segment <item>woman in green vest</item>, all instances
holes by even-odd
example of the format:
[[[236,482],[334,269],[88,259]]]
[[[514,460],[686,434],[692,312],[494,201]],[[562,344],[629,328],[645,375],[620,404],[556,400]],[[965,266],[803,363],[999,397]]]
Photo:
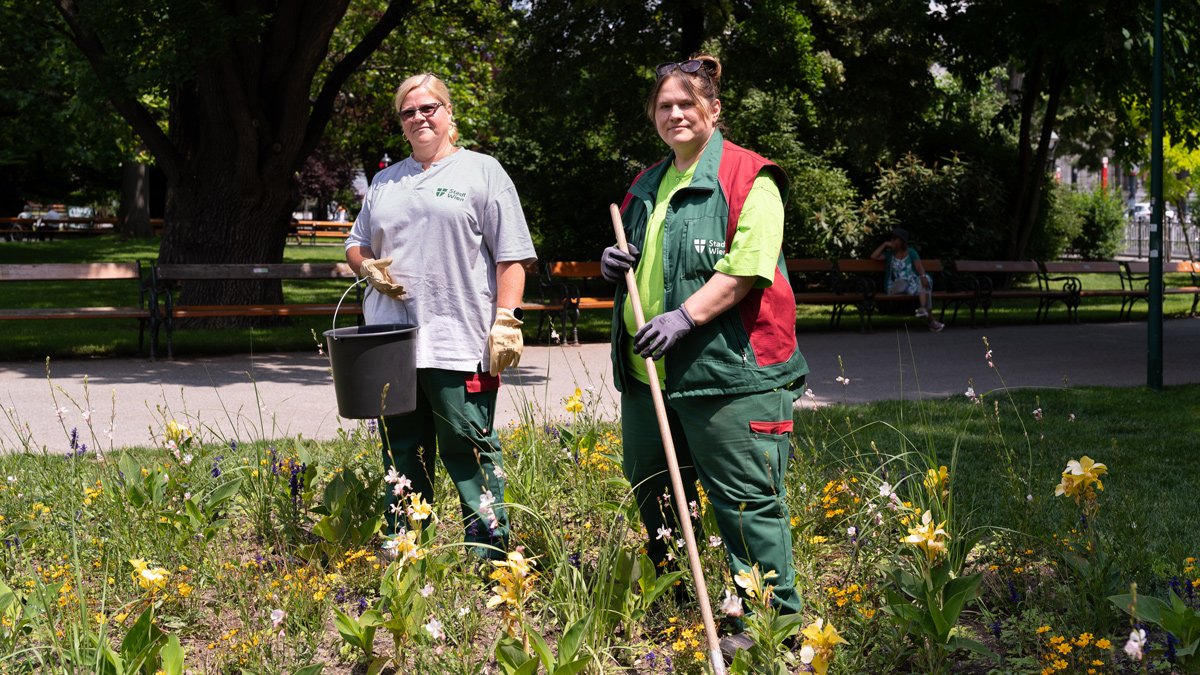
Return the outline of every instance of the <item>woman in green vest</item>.
[[[802,384],[808,367],[795,342],[796,309],[781,250],[787,178],[775,164],[722,138],[718,92],[722,68],[717,58],[703,54],[684,62],[660,64],[646,111],[670,151],[665,159],[637,176],[621,207],[630,254],[611,246],[601,255],[603,275],[618,285],[613,320],[614,379],[622,398],[623,469],[632,484],[649,537],[648,553],[659,564],[684,555],[652,399],[646,358],[655,358],[689,504],[698,504],[697,479],[714,511],[732,575],[757,565],[763,573],[776,572],[774,601],[782,613],[798,613],[801,604],[794,587],[791,538],[784,483],[791,447],[793,390]],[[631,301],[620,282],[632,267],[647,324],[637,331]],[[744,632],[721,639],[727,657],[752,643]],[[690,526],[700,526],[693,513]]]

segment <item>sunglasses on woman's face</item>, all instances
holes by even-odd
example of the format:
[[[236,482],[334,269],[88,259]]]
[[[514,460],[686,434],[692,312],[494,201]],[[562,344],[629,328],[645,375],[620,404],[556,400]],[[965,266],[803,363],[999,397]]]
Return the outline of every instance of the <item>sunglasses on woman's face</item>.
[[[681,62],[664,62],[655,67],[656,76],[661,79],[677,69],[687,74],[693,74],[701,70],[704,65],[702,61],[696,59],[693,59]]]
[[[443,104],[440,102],[435,102],[411,108],[402,109],[399,114],[403,121],[408,121],[413,119],[418,112],[424,117],[428,118],[434,114]]]

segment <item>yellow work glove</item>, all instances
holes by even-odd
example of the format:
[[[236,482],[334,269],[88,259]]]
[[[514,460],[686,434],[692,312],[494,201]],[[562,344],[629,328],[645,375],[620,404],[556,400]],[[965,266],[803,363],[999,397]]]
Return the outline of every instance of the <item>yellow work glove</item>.
[[[396,300],[403,300],[406,294],[404,287],[397,283],[386,269],[392,262],[391,257],[382,259],[364,259],[360,267],[360,272],[375,290]]]
[[[488,337],[489,373],[494,376],[498,375],[508,367],[518,366],[523,349],[522,322],[522,310],[518,308],[514,309],[498,308],[496,318]]]

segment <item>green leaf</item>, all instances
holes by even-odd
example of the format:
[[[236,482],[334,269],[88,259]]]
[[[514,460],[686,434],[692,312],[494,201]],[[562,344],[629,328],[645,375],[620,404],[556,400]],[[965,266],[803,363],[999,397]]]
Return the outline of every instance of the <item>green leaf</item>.
[[[568,661],[573,659],[579,647],[587,627],[588,622],[586,618],[577,621],[567,628],[558,642],[558,657],[560,661]]]
[[[553,675],[574,675],[584,670],[592,661],[591,657],[584,657],[559,666],[553,671]]]
[[[1170,612],[1169,606],[1162,600],[1149,596],[1138,596],[1136,603],[1136,613],[1130,613],[1130,607],[1134,602],[1133,596],[1128,594],[1110,596],[1109,600],[1122,610],[1136,618],[1156,624],[1161,624],[1163,615]]]
[[[392,660],[388,657],[382,657],[382,656],[374,659],[369,665],[366,672],[366,675],[379,675]]]
[[[122,657],[132,665],[148,660],[157,644],[165,634],[161,629],[154,625],[152,619],[153,605],[142,612],[121,643],[120,650]]]
[[[955,636],[948,641],[947,646],[950,651],[959,650],[964,650],[971,651],[990,659],[996,660],[998,656],[983,644],[973,639],[957,636]]]
[[[325,663],[317,663],[304,666],[294,671],[293,675],[320,675],[324,668]]]
[[[525,623],[525,632],[536,655],[548,672],[554,670],[555,659],[552,651],[540,634]]]
[[[168,637],[167,642],[160,652],[162,669],[167,675],[182,675],[185,655],[178,637],[172,634]]]
[[[213,490],[208,496],[205,502],[204,512],[211,518],[223,505],[237,494],[240,489],[242,482],[242,477],[235,477]]]
[[[981,580],[981,575],[976,574],[954,579],[946,585],[944,592],[946,599],[943,608],[943,615],[946,621],[951,625],[956,623],[964,605],[976,596]]]

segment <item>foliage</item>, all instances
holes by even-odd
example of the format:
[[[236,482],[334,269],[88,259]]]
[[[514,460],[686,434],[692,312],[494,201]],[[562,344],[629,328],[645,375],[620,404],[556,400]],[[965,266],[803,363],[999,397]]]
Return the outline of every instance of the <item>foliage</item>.
[[[1083,209],[1081,203],[1084,197],[1069,186],[1055,181],[1046,194],[1047,206],[1042,227],[1033,236],[1028,252],[1031,257],[1038,260],[1055,260],[1060,259],[1070,243],[1081,238]]]
[[[1092,192],[1074,195],[1072,206],[1079,212],[1080,232],[1071,242],[1070,248],[1085,259],[1098,260],[1111,260],[1117,253],[1121,244],[1126,224],[1123,205],[1119,195],[1111,190],[1098,188]]]
[[[986,166],[955,156],[929,166],[911,153],[880,173],[869,209],[878,215],[872,221],[872,232],[860,254],[865,255],[871,245],[885,237],[893,226],[905,227],[923,257],[948,259],[961,258],[991,258],[999,256],[1002,239],[1002,195],[989,169]]]
[[[1174,653],[1174,661],[1188,673],[1200,672],[1200,613],[1190,606],[1172,589],[1169,593],[1168,601],[1149,596],[1137,596],[1136,583],[1128,594],[1110,596],[1109,600],[1117,607],[1129,614],[1133,619],[1157,626],[1174,638],[1174,644],[1169,647]]]

